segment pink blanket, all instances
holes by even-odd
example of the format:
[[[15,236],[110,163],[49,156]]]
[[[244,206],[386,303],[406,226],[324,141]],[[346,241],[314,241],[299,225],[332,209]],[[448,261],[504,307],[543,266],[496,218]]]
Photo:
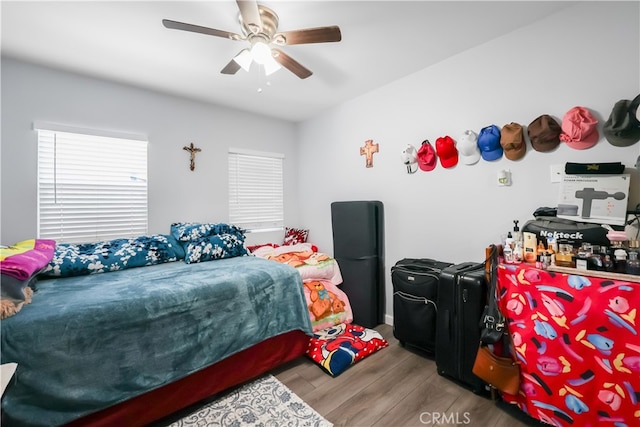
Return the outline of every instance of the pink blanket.
[[[305,280],[303,283],[305,287],[304,291],[309,311],[312,328],[314,332],[342,323],[348,324],[353,321],[353,314],[348,297],[342,290],[328,280]]]
[[[15,244],[15,245],[0,248],[0,272],[20,280],[26,280],[49,263],[53,257],[56,243],[54,240],[38,239],[30,239]]]

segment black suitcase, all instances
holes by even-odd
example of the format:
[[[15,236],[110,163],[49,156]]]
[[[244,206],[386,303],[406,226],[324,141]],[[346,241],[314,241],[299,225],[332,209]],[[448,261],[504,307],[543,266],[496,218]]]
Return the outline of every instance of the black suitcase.
[[[436,366],[439,374],[450,378],[466,386],[476,393],[481,394],[487,390],[483,381],[471,372],[473,367],[480,341],[480,321],[486,302],[488,284],[485,275],[484,263],[467,262],[448,267],[441,272],[438,290],[438,306],[436,344]]]
[[[393,333],[402,346],[409,345],[432,354],[435,352],[436,320],[438,293],[438,282],[443,269],[453,264],[429,259],[420,259],[406,258],[397,262],[391,269],[391,276],[393,288]]]

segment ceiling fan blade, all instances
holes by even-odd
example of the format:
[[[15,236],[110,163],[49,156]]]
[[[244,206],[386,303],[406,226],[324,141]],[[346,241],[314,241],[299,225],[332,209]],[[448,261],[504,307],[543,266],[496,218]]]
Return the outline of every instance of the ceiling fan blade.
[[[262,21],[259,10],[257,2],[254,0],[236,0],[240,13],[242,23],[243,23],[256,35],[262,28]]]
[[[313,73],[281,50],[276,48],[271,48],[274,55],[274,58],[278,63],[292,72],[297,76],[302,79],[309,78]]]
[[[239,35],[231,32],[209,28],[191,24],[174,21],[166,19],[163,19],[163,25],[167,28],[187,31],[209,35],[236,40],[240,40],[244,38]]]
[[[233,58],[221,71],[222,74],[226,74],[231,75],[236,74],[236,73],[241,67]]]
[[[341,32],[339,26],[329,26],[327,27],[320,27],[282,32],[275,34],[273,38],[276,43],[284,45],[309,44],[312,43],[337,42],[341,41]]]

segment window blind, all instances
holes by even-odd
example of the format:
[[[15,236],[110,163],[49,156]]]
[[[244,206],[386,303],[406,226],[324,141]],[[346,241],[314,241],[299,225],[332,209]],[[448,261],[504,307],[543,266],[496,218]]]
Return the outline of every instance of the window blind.
[[[230,149],[228,158],[229,182],[229,222],[251,231],[281,229],[284,224],[284,200],[283,179],[284,155],[272,153],[261,153],[234,149]]]
[[[38,129],[38,237],[53,239],[59,242],[87,242],[125,237],[134,237],[147,234],[148,226],[147,171],[147,141]]]

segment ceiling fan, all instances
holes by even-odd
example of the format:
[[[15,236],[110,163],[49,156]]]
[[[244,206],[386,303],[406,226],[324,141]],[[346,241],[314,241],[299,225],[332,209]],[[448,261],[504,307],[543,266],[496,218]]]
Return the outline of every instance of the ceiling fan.
[[[276,46],[332,42],[341,42],[341,32],[338,26],[329,26],[278,32],[278,15],[269,8],[259,4],[254,0],[236,0],[239,10],[239,21],[241,28],[241,34],[165,19],[161,22],[167,28],[188,31],[239,41],[248,41],[251,46],[242,50],[220,71],[224,74],[234,74],[241,68],[248,71],[252,61],[262,65],[267,76],[281,67],[285,67],[301,79],[305,79],[312,75],[311,71],[292,58]]]

